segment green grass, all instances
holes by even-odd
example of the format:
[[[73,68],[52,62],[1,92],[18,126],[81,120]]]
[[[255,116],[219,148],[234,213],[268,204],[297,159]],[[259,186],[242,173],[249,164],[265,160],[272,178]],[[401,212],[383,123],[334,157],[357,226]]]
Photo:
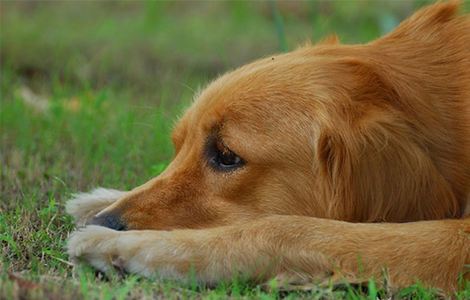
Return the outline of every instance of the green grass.
[[[225,2],[174,3],[145,1],[139,2],[119,2],[17,3],[1,1],[0,60],[1,64],[0,135],[1,140],[0,159],[0,299],[30,298],[41,299],[210,298],[248,298],[371,299],[388,296],[386,291],[378,290],[374,282],[369,282],[368,291],[347,286],[341,289],[316,288],[309,292],[282,292],[274,286],[268,289],[237,281],[221,284],[213,289],[167,281],[155,282],[134,276],[103,278],[85,266],[73,270],[64,251],[65,240],[73,227],[70,217],[64,213],[64,204],[72,192],[85,191],[97,186],[129,189],[160,173],[173,155],[169,135],[174,120],[190,102],[194,92],[218,74],[253,59],[270,53],[292,48],[308,39],[318,40],[335,30],[347,42],[367,41],[389,30],[421,2],[312,2],[280,3],[276,6],[268,3],[235,1]],[[419,299],[435,298],[435,293],[417,285],[401,291],[400,297]],[[47,109],[43,110],[25,102],[25,89],[47,100]],[[466,299],[470,298],[470,283],[466,284],[455,298]]]

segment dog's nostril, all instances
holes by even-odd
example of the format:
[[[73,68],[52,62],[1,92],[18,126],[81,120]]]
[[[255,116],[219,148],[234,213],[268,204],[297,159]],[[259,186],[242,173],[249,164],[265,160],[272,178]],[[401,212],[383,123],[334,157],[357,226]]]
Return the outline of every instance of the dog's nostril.
[[[87,225],[97,225],[110,228],[119,231],[123,231],[127,230],[127,226],[126,225],[119,216],[111,213],[105,213],[96,217],[95,217],[88,222]]]

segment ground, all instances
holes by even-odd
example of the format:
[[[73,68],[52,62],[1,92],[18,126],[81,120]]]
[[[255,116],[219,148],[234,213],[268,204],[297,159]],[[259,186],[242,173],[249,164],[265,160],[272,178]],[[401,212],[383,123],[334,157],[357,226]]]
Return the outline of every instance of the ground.
[[[338,289],[313,287],[309,292],[283,292],[273,283],[263,287],[237,280],[222,284],[212,289],[192,284],[173,282],[156,282],[133,276],[104,278],[85,266],[73,268],[63,248],[68,235],[73,229],[71,218],[64,213],[64,204],[72,193],[89,190],[98,186],[127,190],[162,172],[172,155],[169,133],[176,118],[190,102],[193,94],[218,74],[256,58],[272,53],[291,49],[307,40],[318,41],[329,33],[337,32],[343,42],[365,42],[390,30],[424,1],[379,2],[359,1],[325,2],[286,2],[276,5],[272,2],[157,2],[151,1],[129,2],[1,2],[0,6],[0,61],[1,65],[0,134],[1,139],[0,162],[0,299],[31,298],[69,299],[238,298],[330,298],[375,299],[378,295],[389,296],[388,291],[376,289],[372,280],[364,290],[347,286]],[[427,299],[435,296],[434,291],[422,288],[417,285],[401,291],[400,297]],[[461,299],[470,299],[470,284],[455,296]]]

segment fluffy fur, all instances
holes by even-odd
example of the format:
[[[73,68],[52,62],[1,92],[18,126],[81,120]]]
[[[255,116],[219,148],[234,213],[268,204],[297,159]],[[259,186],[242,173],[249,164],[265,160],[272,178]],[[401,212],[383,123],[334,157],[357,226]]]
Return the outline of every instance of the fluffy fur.
[[[402,287],[418,281],[448,292],[456,290],[459,275],[470,262],[470,218],[465,216],[468,211],[470,188],[470,20],[468,15],[457,15],[458,3],[437,3],[416,13],[388,35],[365,45],[340,45],[334,37],[314,46],[305,46],[290,53],[265,58],[223,75],[208,86],[180,120],[172,136],[176,152],[174,160],[161,175],[129,192],[100,190],[78,196],[68,204],[67,211],[80,221],[103,226],[89,225],[73,233],[67,246],[72,259],[80,258],[105,271],[115,267],[147,276],[171,277],[184,279],[192,267],[201,283],[214,283],[240,274],[261,281],[276,276],[286,276],[295,280],[321,282],[337,281],[362,282],[370,277],[385,278],[391,287]],[[228,172],[215,169],[210,162],[214,146],[238,154],[246,164]],[[117,231],[103,227],[118,223],[129,231]],[[120,222],[106,223],[110,218]]]
[[[90,219],[96,215],[102,210],[124,196],[126,192],[110,189],[101,188],[97,188],[87,193],[79,193],[72,195],[72,199],[69,200],[66,205],[66,209],[67,213],[73,216],[77,226],[81,226],[85,225],[86,221]]]

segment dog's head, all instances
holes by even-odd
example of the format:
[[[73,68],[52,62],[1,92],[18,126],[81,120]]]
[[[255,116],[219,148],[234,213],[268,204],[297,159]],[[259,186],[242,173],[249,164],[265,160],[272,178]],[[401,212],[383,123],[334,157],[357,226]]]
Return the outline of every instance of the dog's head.
[[[175,127],[172,138],[175,149],[175,158],[162,174],[130,192],[123,198],[99,214],[94,221],[117,219],[115,223],[129,229],[203,228],[241,222],[265,214],[290,214],[332,218],[355,221],[404,220],[445,217],[457,214],[458,209],[454,200],[442,202],[438,199],[453,199],[453,191],[438,173],[415,132],[425,133],[426,129],[410,122],[410,118],[429,117],[426,126],[435,126],[430,112],[413,112],[417,108],[403,100],[410,91],[403,91],[398,84],[400,63],[388,53],[382,53],[387,48],[381,40],[368,45],[352,46],[340,45],[331,40],[320,45],[304,47],[290,53],[265,58],[240,68],[217,79],[202,91]],[[387,39],[395,43],[401,34],[400,29]],[[432,13],[422,12],[426,17]],[[396,72],[393,76],[386,72]]]

